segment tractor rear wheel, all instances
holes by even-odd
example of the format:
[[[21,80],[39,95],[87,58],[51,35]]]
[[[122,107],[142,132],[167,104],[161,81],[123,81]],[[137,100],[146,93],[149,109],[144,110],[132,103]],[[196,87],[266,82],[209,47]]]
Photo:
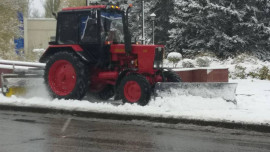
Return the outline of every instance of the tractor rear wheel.
[[[74,99],[78,100],[82,99],[85,95],[88,89],[88,80],[89,82],[88,69],[86,63],[85,63],[78,57],[73,53],[71,52],[58,52],[53,55],[49,58],[46,66],[45,71],[44,79],[50,94],[52,97],[62,99]]]
[[[182,82],[182,81],[179,75],[176,73],[172,71],[164,71],[163,74],[164,78],[164,82]]]
[[[134,104],[136,103],[142,106],[144,106],[148,104],[151,96],[151,87],[148,81],[144,76],[137,74],[130,74],[123,78],[123,79],[120,84],[119,90],[120,88],[120,94],[123,101],[123,103],[129,103]]]

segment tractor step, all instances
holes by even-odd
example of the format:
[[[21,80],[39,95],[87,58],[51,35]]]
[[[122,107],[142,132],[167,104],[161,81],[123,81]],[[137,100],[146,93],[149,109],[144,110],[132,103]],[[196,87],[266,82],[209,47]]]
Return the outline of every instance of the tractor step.
[[[222,98],[227,101],[230,102],[236,103],[236,92],[237,84],[235,83],[181,83],[183,82],[178,83],[174,82],[160,82],[162,83],[157,83],[155,87],[154,94],[155,97],[166,97],[178,95],[185,95],[200,96],[206,98]]]

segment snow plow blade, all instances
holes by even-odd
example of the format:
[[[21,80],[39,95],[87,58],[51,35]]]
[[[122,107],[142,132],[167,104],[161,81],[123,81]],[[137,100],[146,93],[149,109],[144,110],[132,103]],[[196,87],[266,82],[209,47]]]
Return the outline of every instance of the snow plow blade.
[[[7,97],[11,97],[13,95],[20,96],[24,96],[26,93],[26,88],[22,87],[12,87],[8,88],[7,92],[3,94]]]
[[[31,89],[39,86],[42,85],[43,81],[43,77],[44,71],[46,65],[44,63],[26,62],[16,61],[4,60],[0,60],[0,72],[1,70],[0,77],[0,87],[3,95],[10,97],[13,95],[19,96],[23,96]]]
[[[155,87],[154,96],[157,97],[166,97],[178,95],[185,95],[200,96],[206,98],[222,98],[227,101],[230,102],[236,103],[236,92],[237,84],[235,83],[185,83],[167,82],[163,82],[161,83],[157,83]]]
[[[7,97],[12,97],[10,96],[14,95],[18,97],[24,97],[28,92],[36,89],[40,89],[40,87],[43,83],[43,80],[42,75],[36,75],[30,74],[26,75],[10,74],[2,74],[1,77],[1,84],[3,84],[1,88],[2,92],[3,95]]]

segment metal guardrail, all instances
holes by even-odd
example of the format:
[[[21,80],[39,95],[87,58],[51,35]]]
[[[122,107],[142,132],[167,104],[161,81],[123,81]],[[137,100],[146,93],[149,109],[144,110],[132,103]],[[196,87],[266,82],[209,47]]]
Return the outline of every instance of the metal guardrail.
[[[33,67],[40,68],[44,69],[46,65],[45,63],[41,63],[29,62],[13,61],[9,60],[0,60],[0,66],[1,64],[4,65],[18,66],[25,67]]]

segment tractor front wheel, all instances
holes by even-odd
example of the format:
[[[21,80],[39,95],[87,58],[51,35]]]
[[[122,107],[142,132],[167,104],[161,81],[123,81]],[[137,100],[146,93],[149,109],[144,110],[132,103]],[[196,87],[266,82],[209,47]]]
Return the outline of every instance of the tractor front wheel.
[[[52,97],[62,99],[74,99],[78,100],[82,99],[85,95],[88,89],[88,69],[86,63],[85,63],[78,57],[73,53],[71,52],[58,52],[51,56],[48,61],[45,70],[45,74],[44,76],[45,82],[50,93]]]
[[[137,74],[130,74],[123,78],[123,79],[121,82],[119,89],[120,89],[120,94],[122,99],[124,103],[129,103],[134,104],[136,103],[142,106],[144,106],[148,104],[151,96],[151,87],[149,83],[145,77],[141,75]]]

